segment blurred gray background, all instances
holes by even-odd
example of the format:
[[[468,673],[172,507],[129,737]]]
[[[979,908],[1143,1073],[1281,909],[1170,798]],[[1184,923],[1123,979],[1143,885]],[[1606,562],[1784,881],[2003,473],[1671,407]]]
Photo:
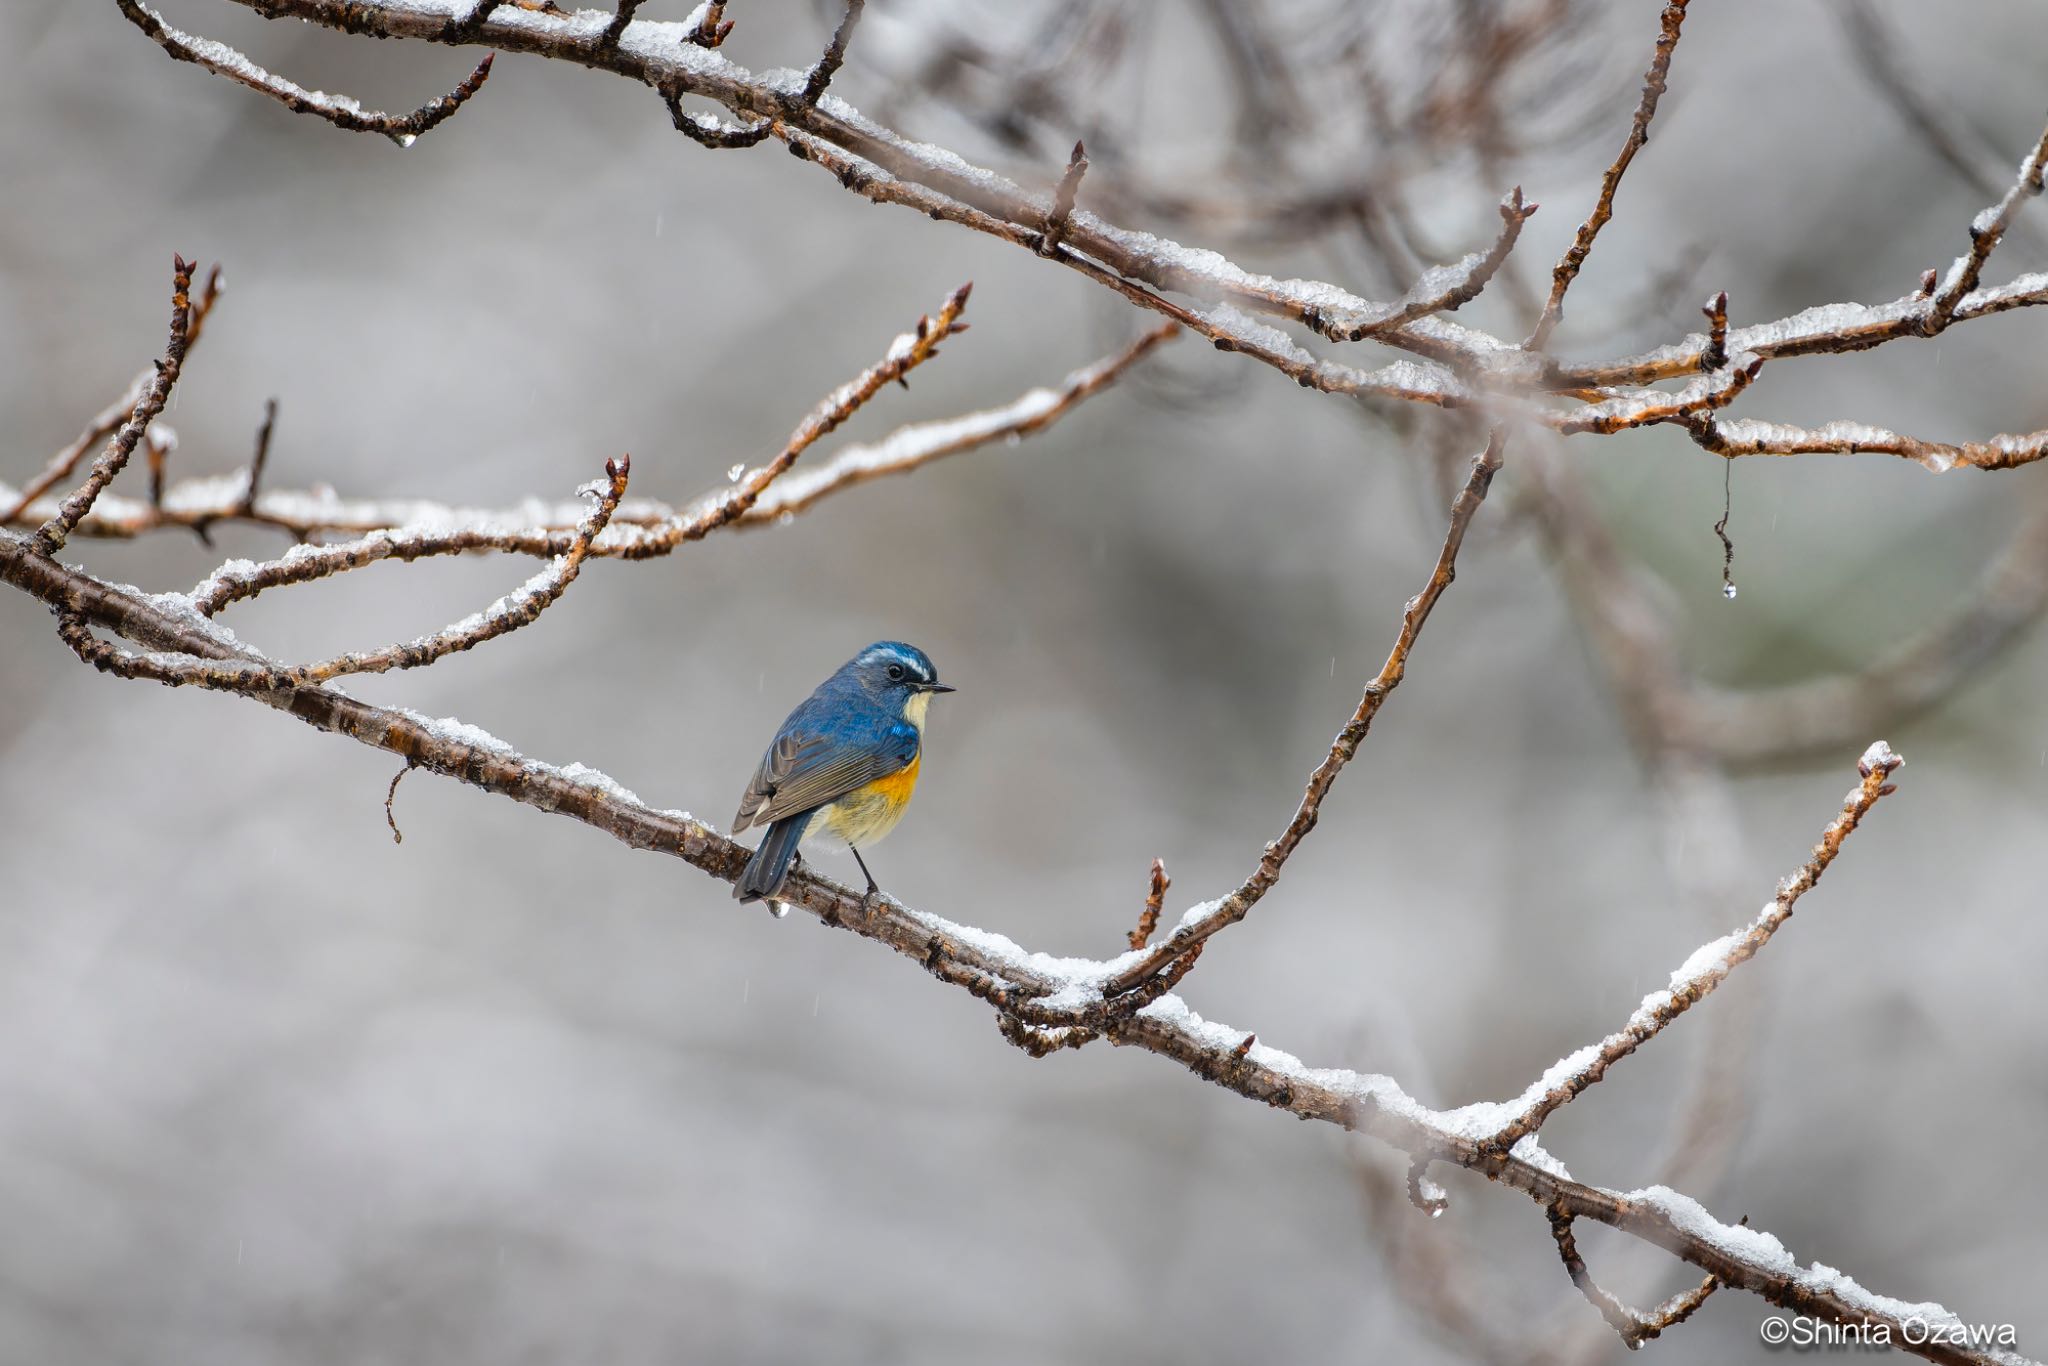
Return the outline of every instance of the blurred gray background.
[[[399,788],[394,846],[380,805],[395,762],[234,698],[110,681],[77,665],[38,605],[0,595],[0,1358],[7,1362],[1067,1362],[1460,1360],[1465,1348],[1406,1306],[1360,1185],[1384,1160],[1211,1088],[1156,1058],[1099,1047],[1035,1063],[1003,1043],[985,1006],[853,938],[735,908],[722,885],[577,826],[420,774]],[[19,484],[159,350],[171,252],[225,262],[229,286],[176,398],[174,475],[235,469],[269,395],[282,402],[268,483],[489,505],[566,493],[630,450],[637,493],[680,501],[773,452],[808,407],[969,278],[973,330],[851,424],[850,439],[1006,400],[1110,349],[1146,321],[1084,280],[996,241],[857,199],[776,149],[714,156],[677,137],[645,88],[539,60],[503,56],[476,104],[409,150],[312,121],[166,57],[105,2],[24,0],[0,45],[0,476]],[[767,735],[817,679],[871,638],[915,640],[961,690],[936,709],[918,809],[870,864],[895,896],[1057,953],[1110,954],[1134,920],[1152,856],[1173,872],[1169,915],[1243,876],[1380,660],[1441,535],[1437,484],[1408,431],[1187,341],[1044,436],[845,493],[786,527],[714,538],[662,561],[596,564],[537,627],[421,672],[353,680],[351,692],[482,725],[537,758],[597,766],[650,801],[725,822]],[[1621,1018],[1701,941],[1751,915],[1835,811],[1862,744],[1738,780],[1743,895],[1704,923],[1679,905],[1684,866],[1536,540],[1512,516],[1513,462],[1409,673],[1279,890],[1188,979],[1190,1004],[1319,1064],[1390,1070],[1433,1105],[1502,1097]],[[2039,837],[2048,807],[2048,644],[2038,634],[1887,738],[1909,758],[1901,786],[1755,965],[1746,1129],[1709,1204],[1882,1291],[2017,1325],[2023,1349],[2048,1351],[2048,1185],[2032,1155],[2048,1113]],[[1668,101],[1556,347],[1586,356],[1675,339],[1723,286],[1741,323],[1836,299],[1890,299],[1958,252],[1982,197],[1934,159],[1852,63],[1832,6],[1749,0],[1695,7]],[[1879,457],[1743,461],[1734,472],[1735,603],[1719,595],[1720,463],[1664,431],[1569,445],[1629,550],[1666,582],[1686,662],[1717,683],[1759,686],[1851,666],[1938,617],[2047,488],[2048,470],[1940,476]],[[2036,311],[1861,356],[1774,365],[1737,413],[1798,421],[1851,417],[1953,440],[2048,426]],[[2048,10],[2020,1],[1896,8],[1915,77],[1985,136],[1998,183],[2040,132]],[[386,568],[262,599],[227,620],[270,653],[296,659],[433,630],[519,584],[531,565],[485,560]],[[1585,210],[1631,110],[1655,7],[1614,3],[1578,47],[1592,134],[1506,168],[1544,206],[1522,247],[1539,276]],[[298,79],[396,110],[453,86],[474,55],[265,24],[235,5],[182,3],[169,13]],[[1550,1124],[1545,1141],[1581,1178],[1619,1189],[1646,1182],[1706,1027],[1686,1020]],[[1455,1173],[1440,1233],[1475,1247],[1496,1327],[1588,1320],[1527,1201]],[[1234,134],[1207,97],[1221,67],[1193,8],[1147,7],[1138,125],[1162,178],[1218,159]],[[182,589],[227,554],[276,554],[277,536],[227,529],[218,553],[172,535],[69,552],[115,580]],[[726,54],[751,67],[806,64],[834,18],[809,4],[744,4]],[[1728,1292],[1649,1350],[1672,1364],[1750,1358],[1766,1305]],[[902,99],[886,59],[932,12],[876,2],[875,42],[834,88],[860,106]],[[1489,237],[1501,184],[1474,179],[1417,210],[1453,252]],[[1284,243],[1236,250],[1251,269],[1329,274],[1332,261]],[[907,127],[1016,167],[941,112],[910,107]],[[2038,237],[2009,242],[1990,278],[2045,265]],[[1651,310],[1645,283],[1692,257],[1698,274]],[[1624,1289],[1661,1296],[1690,1278],[1656,1261]],[[1623,1243],[1585,1234],[1598,1275]]]

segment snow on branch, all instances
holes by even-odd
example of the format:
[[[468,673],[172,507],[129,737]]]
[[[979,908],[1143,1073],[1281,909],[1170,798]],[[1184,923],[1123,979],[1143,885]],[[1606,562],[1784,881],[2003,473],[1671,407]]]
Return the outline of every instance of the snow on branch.
[[[848,6],[828,50],[807,72],[749,72],[715,50],[725,23],[703,5],[682,23],[659,23],[603,11],[559,12],[547,6],[478,5],[472,0],[240,0],[270,18],[293,17],[354,33],[487,45],[610,71],[660,92],[678,128],[711,147],[750,146],[774,137],[867,199],[901,205],[1000,238],[1071,269],[1311,388],[1365,400],[1480,408],[1487,421],[1535,421],[1569,435],[1670,423],[1691,426],[1741,394],[1758,364],[1795,355],[1856,351],[2007,309],[2048,303],[2048,276],[2025,276],[2004,286],[1979,287],[1983,266],[2020,206],[2039,186],[2045,135],[2011,191],[1973,224],[1973,247],[1940,284],[1888,305],[1837,304],[1616,360],[1558,363],[1540,354],[1562,313],[1564,295],[1592,251],[1623,174],[1646,141],[1686,10],[1667,3],[1630,137],[1603,179],[1601,197],[1553,274],[1551,294],[1530,337],[1517,344],[1442,316],[1477,293],[1508,258],[1530,208],[1510,195],[1493,247],[1427,272],[1400,299],[1377,303],[1335,283],[1259,275],[1214,252],[1116,225],[1071,205],[1077,162],[1051,194],[1033,193],[942,148],[909,140],[864,116],[823,88],[838,68],[860,6]],[[1259,315],[1346,340],[1374,340],[1416,357],[1371,370],[1342,365],[1315,356]],[[743,121],[737,125],[681,108],[685,95],[710,100]],[[1677,395],[1643,387],[1671,380],[1694,381]],[[1717,364],[1729,354],[1748,357],[1737,369]],[[1173,302],[1164,293],[1187,295],[1196,307]]]
[[[475,528],[487,533],[461,548],[545,556],[563,553],[582,513],[575,505],[533,499],[505,508],[474,508],[416,499],[346,499],[328,489],[251,492],[261,467],[255,463],[240,473],[189,479],[169,486],[159,503],[103,493],[74,529],[73,535],[125,539],[181,527],[201,534],[217,523],[238,522],[274,527],[304,542],[335,535],[376,539],[376,546]],[[819,465],[795,469],[773,482],[729,524],[739,530],[778,525],[834,493],[872,480],[906,474],[950,456],[1042,433],[1108,387],[1181,331],[1169,322],[1151,329],[1117,352],[1072,371],[1054,386],[1036,386],[1003,405],[950,418],[909,423],[875,442],[846,445]],[[595,557],[612,557],[644,542],[635,527],[657,535],[689,518],[661,501],[626,498],[589,551]],[[55,502],[38,494],[8,521],[36,520],[55,514]],[[714,507],[732,494],[723,486],[693,500],[689,507]],[[0,506],[17,495],[0,480]]]
[[[1715,1221],[1694,1203],[1661,1188],[1622,1195],[1577,1181],[1529,1135],[1503,1153],[1493,1105],[1437,1112],[1412,1099],[1391,1077],[1315,1066],[1258,1042],[1250,1032],[1204,1020],[1163,986],[1136,1010],[1114,1002],[1103,989],[1143,951],[1105,960],[1062,958],[1027,951],[1001,936],[853,891],[805,869],[793,873],[785,899],[824,921],[878,942],[988,1001],[998,1014],[1057,1049],[1064,1030],[1169,1057],[1219,1086],[1289,1112],[1366,1133],[1414,1156],[1461,1166],[1530,1195],[1545,1211],[1605,1223],[1670,1251],[1729,1285],[1834,1322],[1888,1325],[1895,1341],[1940,1361],[1999,1362],[2019,1360],[2007,1353],[1919,1341],[1903,1333],[1906,1318],[1946,1322],[1948,1311],[1873,1294],[1831,1267],[1799,1265],[1774,1237]],[[651,810],[602,775],[577,766],[558,768],[524,757],[509,744],[461,722],[372,705],[317,684],[288,690],[238,689],[313,726],[390,752],[408,763],[597,827],[632,847],[671,854],[724,881],[738,878],[748,851],[683,813]],[[80,653],[97,668],[123,676],[147,678],[165,657],[229,666],[262,666],[263,659],[172,597],[153,599],[40,555],[26,537],[0,530],[0,579],[53,607],[69,635],[90,624],[145,646],[141,655],[90,638]]]
[[[1890,778],[1904,762],[1882,740],[1870,746],[1859,762],[1860,785],[1846,796],[1843,807],[1801,868],[1781,882],[1774,898],[1747,927],[1701,946],[1671,975],[1668,988],[1649,994],[1621,1030],[1562,1059],[1523,1095],[1527,1104],[1494,1134],[1492,1141],[1504,1151],[1537,1132],[1548,1117],[1601,1080],[1612,1065],[1636,1051],[1718,987],[1736,967],[1754,957],[1791,916],[1799,899],[1817,883],[1846,840],[1880,798],[1895,790]]]
[[[496,54],[487,54],[453,91],[401,116],[365,109],[353,97],[306,89],[255,64],[241,52],[215,40],[189,35],[175,28],[139,0],[115,0],[124,15],[175,59],[195,64],[276,100],[292,111],[311,114],[345,130],[376,132],[405,148],[452,116],[480,89],[488,77]]]

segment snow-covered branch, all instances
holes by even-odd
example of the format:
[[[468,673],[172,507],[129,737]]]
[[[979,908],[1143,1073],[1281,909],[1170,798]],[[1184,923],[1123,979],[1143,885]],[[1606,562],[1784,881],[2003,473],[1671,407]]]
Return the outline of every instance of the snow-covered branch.
[[[1009,939],[883,898],[878,902],[805,869],[794,873],[785,893],[788,904],[892,949],[942,979],[980,990],[1003,1018],[1080,1019],[1099,1006],[1097,1030],[1111,1042],[1168,1057],[1222,1088],[1298,1115],[1364,1133],[1416,1157],[1463,1167],[1530,1196],[1552,1218],[1593,1219],[1663,1248],[1726,1284],[1834,1323],[1888,1325],[1895,1339],[1932,1361],[1988,1363],[2023,1360],[2001,1350],[1915,1340],[1905,1324],[1956,1322],[1947,1309],[1877,1295],[1830,1266],[1802,1263],[1771,1235],[1717,1220],[1688,1197],[1661,1187],[1619,1193],[1580,1181],[1528,1136],[1504,1152],[1497,1143],[1507,1107],[1489,1103],[1443,1112],[1422,1105],[1387,1075],[1311,1066],[1240,1029],[1204,1019],[1168,990],[1126,1015],[1110,1006],[1104,988],[1144,953],[1143,949],[1105,960],[1062,958],[1025,950]],[[505,742],[458,721],[372,705],[320,685],[247,694],[313,726],[389,752],[414,767],[450,776],[538,809],[584,822],[635,848],[671,854],[721,881],[737,879],[749,852],[685,813],[648,808],[610,779],[578,765],[562,769],[527,757]],[[154,677],[166,658],[208,665],[259,664],[261,658],[197,615],[38,555],[27,538],[0,530],[0,579],[40,599],[66,620],[84,621],[144,646],[143,655],[95,640],[88,661],[116,675]]]
[[[1332,282],[1271,277],[1243,268],[1219,253],[1126,228],[1079,208],[1061,214],[1058,192],[1038,193],[936,146],[905,139],[822,89],[841,59],[859,6],[850,7],[825,56],[806,71],[750,72],[700,40],[703,17],[667,24],[601,10],[564,11],[463,0],[240,0],[270,18],[291,17],[353,33],[489,46],[602,69],[641,82],[667,100],[679,129],[719,145],[749,145],[772,137],[868,199],[897,204],[1001,238],[1081,273],[1313,388],[1363,399],[1483,409],[1489,420],[1532,420],[1568,433],[1603,433],[1666,423],[1694,426],[1741,393],[1759,365],[1784,357],[1861,350],[1904,337],[1924,337],[1989,313],[2048,302],[2048,276],[2023,276],[2003,286],[1980,287],[1982,268],[2021,204],[2039,190],[2045,134],[2009,192],[1972,224],[1972,247],[1939,282],[1889,305],[1830,304],[1716,337],[1700,336],[1636,357],[1562,365],[1541,354],[1562,314],[1563,296],[1589,255],[1624,171],[1645,140],[1681,29],[1684,4],[1666,5],[1637,117],[1572,248],[1554,270],[1551,295],[1531,336],[1518,344],[1443,317],[1478,292],[1511,250],[1525,210],[1508,213],[1494,248],[1428,273],[1400,300],[1374,301]],[[1370,338],[1420,358],[1365,370],[1314,357],[1288,334],[1245,315],[1264,315],[1326,335]],[[710,100],[746,122],[733,128],[681,110],[686,95]],[[1695,381],[1676,395],[1643,387],[1679,378]],[[1801,450],[1885,449],[1815,440]],[[1732,352],[1741,362],[1731,370],[1710,362]],[[1163,294],[1185,294],[1197,307],[1173,304]]]

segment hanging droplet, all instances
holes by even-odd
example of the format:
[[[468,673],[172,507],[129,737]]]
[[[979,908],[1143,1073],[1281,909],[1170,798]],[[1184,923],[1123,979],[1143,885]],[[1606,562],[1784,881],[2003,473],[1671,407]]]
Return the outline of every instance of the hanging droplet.
[[[1720,519],[1713,528],[1723,547],[1723,598],[1731,601],[1737,597],[1737,589],[1732,579],[1733,543],[1727,532],[1727,528],[1732,512],[1732,477],[1733,457],[1724,457],[1724,508]]]
[[[779,901],[773,901],[771,905],[773,917],[777,919],[787,918],[790,909],[787,904]]]
[[[417,140],[417,134],[406,133],[398,136],[395,140],[398,146],[402,148],[410,148]]]

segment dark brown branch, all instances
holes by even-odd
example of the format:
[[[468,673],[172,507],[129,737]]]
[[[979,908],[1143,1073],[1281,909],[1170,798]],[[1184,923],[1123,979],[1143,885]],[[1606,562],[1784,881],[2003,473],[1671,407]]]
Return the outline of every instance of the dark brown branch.
[[[1319,821],[1321,805],[1338,777],[1357,752],[1381,706],[1405,676],[1408,657],[1436,603],[1456,577],[1456,560],[1468,527],[1484,499],[1501,462],[1505,434],[1496,427],[1483,451],[1472,459],[1469,477],[1452,507],[1445,537],[1428,583],[1405,605],[1397,638],[1379,674],[1367,686],[1356,709],[1311,777],[1296,813],[1278,837],[1267,846],[1255,870],[1233,892],[1182,922],[1166,940],[1111,979],[1106,989],[1111,995],[1134,989],[1184,953],[1245,916],[1277,882],[1289,858]]]
[[[473,6],[467,17],[451,25],[451,35],[463,40],[471,39],[507,0],[473,0]]]
[[[1541,351],[1563,315],[1564,298],[1588,256],[1599,232],[1612,217],[1614,197],[1625,173],[1637,152],[1647,143],[1650,125],[1666,87],[1670,65],[1685,17],[1687,0],[1668,0],[1660,18],[1660,31],[1629,134],[1622,148],[1605,173],[1595,207],[1577,231],[1572,244],[1554,268],[1550,293],[1542,313],[1524,344],[1526,349]]]
[[[409,762],[394,774],[388,787],[384,803],[384,812],[395,844],[402,844],[403,839],[402,833],[396,822],[393,807],[398,786],[402,779],[412,771],[413,764]]]
[[[1701,354],[1699,368],[1704,372],[1711,372],[1725,367],[1728,362],[1728,293],[1722,290],[1706,302],[1702,310],[1709,323],[1708,342]]]
[[[1555,1202],[1547,1209],[1551,1230],[1565,1268],[1575,1287],[1600,1313],[1631,1351],[1691,1316],[1720,1285],[1719,1279],[1711,1273],[1697,1286],[1672,1298],[1645,1315],[1634,1311],[1593,1280],[1578,1250],[1572,1228],[1575,1219],[1563,1202]]]
[[[1448,1207],[1448,1196],[1428,1178],[1428,1169],[1432,1165],[1430,1157],[1414,1157],[1409,1166],[1406,1182],[1408,1197],[1413,1207],[1434,1218],[1441,1215]]]
[[[617,8],[604,33],[604,41],[616,47],[643,0],[618,0]]]
[[[121,396],[96,415],[84,431],[50,460],[43,471],[29,481],[11,501],[0,496],[0,527],[22,520],[33,503],[62,480],[70,476],[83,456],[113,434],[129,417],[149,389],[157,373],[154,365],[138,374]],[[191,301],[186,330],[186,354],[199,343],[206,321],[221,290],[222,273],[218,264],[209,270],[205,283]]]
[[[815,107],[845,60],[848,43],[864,9],[865,0],[845,0],[845,8],[841,19],[825,51],[809,72],[799,99],[805,107]]]
[[[295,112],[312,114],[344,130],[376,132],[406,147],[450,117],[479,90],[489,74],[495,54],[487,54],[453,91],[401,116],[364,109],[351,98],[312,91],[260,67],[236,50],[214,40],[195,37],[172,27],[139,0],[115,0],[126,17],[175,59],[195,64],[276,100]],[[463,34],[471,36],[488,20],[498,0],[480,0],[481,15]]]
[[[263,419],[257,433],[245,485],[236,507],[235,515],[244,518],[252,517],[269,453],[278,409],[278,401],[273,397],[266,400]]]
[[[774,119],[762,118],[746,126],[731,125],[712,116],[701,116],[689,113],[682,108],[681,99],[684,92],[679,85],[666,85],[660,91],[675,127],[700,145],[713,150],[731,150],[752,147],[767,138],[775,125]]]
[[[36,532],[35,545],[39,553],[52,557],[65,545],[72,530],[91,508],[95,500],[126,464],[151,422],[161,413],[178,380],[191,338],[192,307],[189,295],[193,265],[174,255],[174,281],[169,340],[163,358],[156,363],[155,375],[92,468],[85,483],[61,503],[57,513]]]

